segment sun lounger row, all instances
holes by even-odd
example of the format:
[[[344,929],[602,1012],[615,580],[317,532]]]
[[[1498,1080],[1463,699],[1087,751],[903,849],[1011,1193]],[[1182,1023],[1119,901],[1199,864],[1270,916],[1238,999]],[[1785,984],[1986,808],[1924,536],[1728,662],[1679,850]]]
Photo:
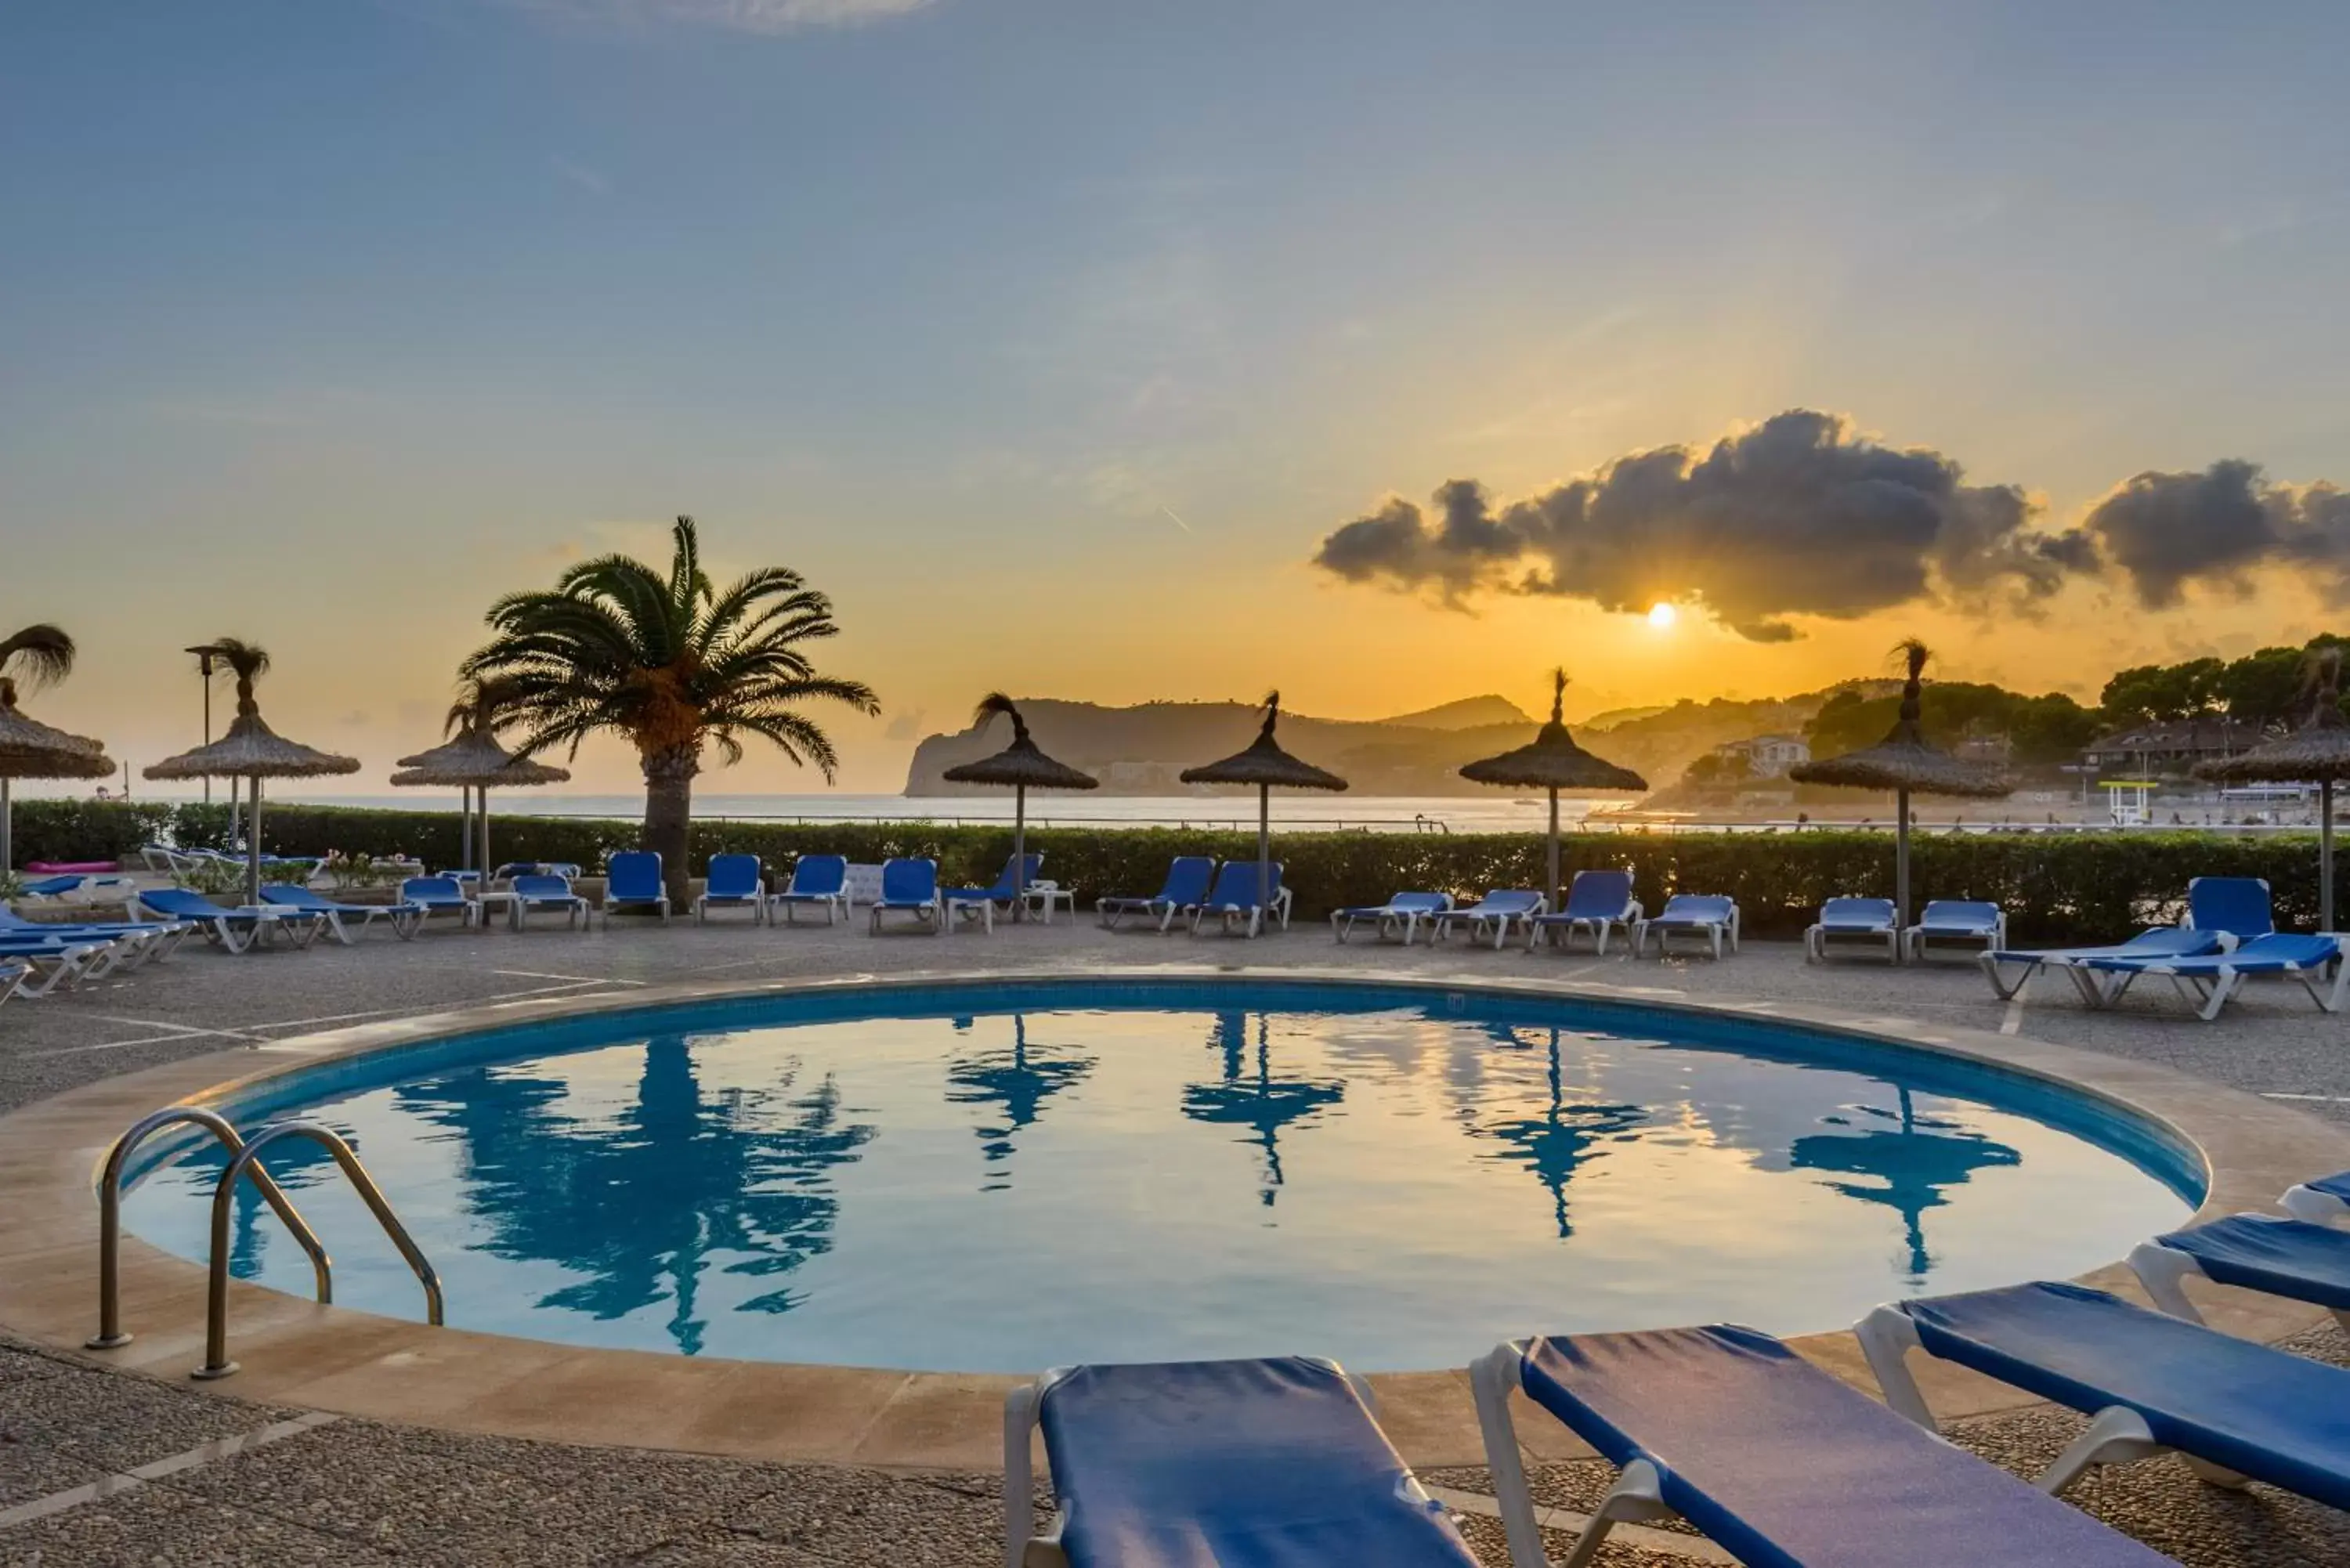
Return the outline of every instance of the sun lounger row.
[[[1159,931],[1168,931],[1178,919],[1186,919],[1195,936],[1212,918],[1223,931],[1254,936],[1273,923],[1286,930],[1295,896],[1283,883],[1283,863],[1275,862],[1264,868],[1254,859],[1234,859],[1219,864],[1211,857],[1179,857],[1172,860],[1160,889],[1153,895],[1107,896],[1096,901],[1097,917],[1105,928],[1114,929],[1128,916],[1156,921]]]
[[[0,905],[0,1004],[13,998],[37,999],[168,957],[195,928],[181,920],[52,923],[28,920]]]
[[[1582,1568],[1618,1523],[1680,1519],[1744,1563],[1775,1568],[1973,1568],[1979,1564],[2151,1568],[2171,1561],[2058,1501],[2087,1469],[2177,1452],[2204,1479],[2227,1485],[2256,1480],[2339,1508],[2350,1503],[2350,1371],[2205,1328],[2178,1285],[2187,1276],[2283,1295],[2350,1315],[2350,1233],[2298,1219],[2240,1216],[2158,1238],[2132,1258],[2162,1312],[2071,1283],[2037,1282],[1883,1306],[1855,1329],[1887,1402],[1880,1405],[1762,1332],[1732,1325],[1527,1338],[1504,1344],[1470,1367],[1471,1389],[1513,1568],[1548,1568],[1511,1398],[1517,1393],[1616,1465],[1619,1476],[1558,1568]],[[1369,1563],[1465,1568],[1475,1557],[1379,1428],[1367,1387],[1327,1360],[1291,1358],[1060,1369],[1010,1395],[1005,1410],[1006,1568],[1060,1562],[1076,1568],[1182,1568],[1203,1563]],[[1908,1361],[1922,1353],[2089,1417],[2079,1438],[2032,1484],[1943,1441]],[[2288,1208],[2350,1217],[2350,1171],[2294,1188]],[[1040,1430],[1059,1510],[1046,1531],[1035,1532],[1030,1437]]]

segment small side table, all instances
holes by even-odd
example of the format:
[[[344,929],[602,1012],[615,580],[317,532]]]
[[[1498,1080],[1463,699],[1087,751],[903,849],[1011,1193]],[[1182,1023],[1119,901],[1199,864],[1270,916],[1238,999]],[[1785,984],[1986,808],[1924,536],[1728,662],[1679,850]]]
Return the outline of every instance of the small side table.
[[[1030,907],[1037,911],[1041,924],[1050,925],[1053,912],[1056,902],[1066,909],[1072,921],[1076,919],[1075,889],[1064,888],[1053,881],[1028,882],[1024,890]]]
[[[484,890],[472,895],[479,907],[476,929],[487,930],[493,909],[502,908],[509,930],[515,929],[515,918],[518,900],[516,893],[507,890]]]

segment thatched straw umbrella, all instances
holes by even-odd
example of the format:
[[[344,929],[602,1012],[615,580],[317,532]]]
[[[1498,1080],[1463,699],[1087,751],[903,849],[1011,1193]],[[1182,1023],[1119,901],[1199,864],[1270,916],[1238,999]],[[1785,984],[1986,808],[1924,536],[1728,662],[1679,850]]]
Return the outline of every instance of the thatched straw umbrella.
[[[1256,740],[1242,752],[1215,763],[1183,771],[1179,776],[1182,783],[1253,785],[1259,789],[1260,801],[1258,900],[1261,909],[1271,902],[1271,874],[1269,794],[1272,787],[1317,789],[1336,792],[1347,789],[1347,781],[1297,759],[1281,748],[1274,737],[1279,712],[1279,692],[1274,690],[1264,698],[1264,714]]]
[[[1571,737],[1563,721],[1563,693],[1568,679],[1562,668],[1554,670],[1554,699],[1550,718],[1530,744],[1461,766],[1460,775],[1474,782],[1507,787],[1545,789],[1548,799],[1547,892],[1551,909],[1558,909],[1562,888],[1558,802],[1560,791],[1644,791],[1649,786],[1639,774],[1586,752]]]
[[[1097,780],[1044,753],[1032,740],[1024,718],[1008,696],[995,691],[985,696],[974,710],[974,724],[983,728],[997,714],[1008,715],[1014,726],[1014,739],[1003,751],[988,757],[946,769],[942,775],[947,781],[1014,787],[1015,794],[1013,919],[1022,920],[1024,909],[1024,796],[1028,788],[1089,790],[1099,787]]]
[[[461,831],[465,841],[462,859],[470,865],[474,852],[474,824],[477,819],[480,869],[485,877],[492,867],[487,794],[490,787],[533,787],[569,781],[569,770],[515,755],[494,739],[498,711],[507,699],[507,690],[496,681],[476,679],[450,711],[447,722],[459,732],[453,739],[426,752],[398,759],[400,769],[390,780],[396,787],[459,787],[466,803]],[[479,803],[478,818],[472,812],[476,790]]]
[[[2320,792],[2320,930],[2334,930],[2334,794],[2336,783],[2350,776],[2350,725],[2339,709],[2339,689],[2342,655],[2338,648],[2327,648],[2311,659],[2311,703],[2301,724],[2292,732],[2235,757],[2199,763],[2192,770],[2198,777],[2222,783],[2317,783]]]
[[[41,624],[26,628],[0,641],[0,877],[14,870],[11,789],[15,779],[88,779],[110,776],[116,765],[104,755],[99,742],[52,728],[23,715],[17,706],[17,682],[11,670],[22,670],[27,684],[36,685],[63,678],[72,667],[76,649],[69,636],[55,626]]]
[[[1911,794],[1916,794],[1968,798],[2002,798],[2012,793],[2014,783],[1997,770],[1965,763],[1926,741],[1921,727],[1921,674],[1931,654],[1924,643],[1910,638],[1898,647],[1906,660],[1907,674],[1897,721],[1883,741],[1855,752],[1792,767],[1788,776],[1796,782],[1894,793],[1897,802],[1897,922],[1906,929],[1910,914],[1909,838]]]
[[[145,768],[143,776],[155,780],[183,780],[208,777],[243,778],[249,784],[247,900],[258,904],[261,880],[263,781],[268,778],[301,778],[353,774],[361,766],[357,759],[318,751],[277,736],[262,719],[254,693],[255,680],[269,667],[269,656],[262,648],[233,639],[223,639],[213,646],[236,678],[237,715],[221,740]]]

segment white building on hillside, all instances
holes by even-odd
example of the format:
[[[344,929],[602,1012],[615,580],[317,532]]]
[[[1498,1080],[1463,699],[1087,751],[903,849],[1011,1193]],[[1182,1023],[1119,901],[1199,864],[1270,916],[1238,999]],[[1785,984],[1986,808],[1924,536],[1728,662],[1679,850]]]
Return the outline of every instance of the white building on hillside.
[[[1811,760],[1811,749],[1800,737],[1774,732],[1716,746],[1712,754],[1726,761],[1742,762],[1752,777],[1772,778],[1783,775],[1790,768]]]

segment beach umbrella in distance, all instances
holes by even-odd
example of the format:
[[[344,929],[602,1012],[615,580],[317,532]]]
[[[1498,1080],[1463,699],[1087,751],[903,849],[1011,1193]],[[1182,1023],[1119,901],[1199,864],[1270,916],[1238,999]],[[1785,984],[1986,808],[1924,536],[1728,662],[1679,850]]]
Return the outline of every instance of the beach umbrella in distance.
[[[1560,909],[1561,877],[1558,797],[1561,791],[1644,791],[1649,786],[1639,774],[1586,752],[1572,739],[1563,721],[1563,693],[1568,680],[1563,668],[1553,670],[1554,698],[1549,719],[1532,742],[1508,752],[1465,764],[1459,774],[1473,782],[1507,787],[1544,789],[1548,799],[1547,895],[1551,909]]]
[[[1022,919],[1024,909],[1024,799],[1028,788],[1088,790],[1099,787],[1096,779],[1044,753],[1031,738],[1024,720],[1013,701],[1002,692],[988,693],[974,710],[974,724],[983,728],[997,713],[1010,717],[1014,729],[1014,739],[1004,750],[991,756],[945,769],[942,777],[951,782],[1012,787],[1015,795],[1014,920]]]
[[[2320,791],[2319,873],[2320,882],[2320,929],[2334,930],[2334,798],[2335,784],[2350,776],[2350,722],[2345,722],[2339,706],[2341,650],[2329,647],[2313,657],[2310,669],[2311,703],[2300,725],[2289,733],[2240,755],[2198,764],[2193,770],[2196,776],[2220,783],[2316,783]]]
[[[16,779],[92,779],[110,776],[116,764],[104,755],[99,742],[65,732],[25,716],[17,707],[19,672],[30,687],[63,679],[71,670],[76,650],[71,637],[54,625],[36,624],[0,640],[0,877],[14,870],[11,787]]]
[[[237,713],[222,739],[145,768],[144,777],[160,781],[223,777],[247,780],[249,794],[247,901],[257,904],[260,898],[264,780],[276,778],[304,778],[353,774],[360,770],[358,759],[318,751],[278,736],[263,720],[254,692],[255,679],[269,667],[269,656],[263,648],[234,639],[223,639],[212,646],[236,678]]]
[[[1787,775],[1795,782],[1894,793],[1897,802],[1896,861],[1897,923],[1906,928],[1910,917],[1909,837],[1910,797],[1914,794],[1968,798],[2002,798],[2013,792],[2013,782],[1995,769],[1965,763],[1925,740],[1922,729],[1921,675],[1931,653],[1923,642],[1912,638],[1898,645],[1907,670],[1898,719],[1885,739],[1867,748],[1794,766]]]
[[[447,722],[459,732],[441,746],[400,759],[390,783],[398,787],[458,787],[463,791],[478,791],[480,868],[485,877],[491,867],[487,794],[491,787],[533,787],[569,781],[569,770],[515,755],[497,742],[493,732],[506,692],[495,680],[475,679],[450,711]],[[463,827],[468,837],[463,859],[473,860],[472,821]]]
[[[1274,787],[1343,791],[1348,787],[1345,779],[1296,759],[1280,746],[1274,736],[1279,714],[1279,693],[1274,690],[1263,701],[1264,712],[1258,735],[1248,748],[1226,759],[1184,771],[1179,775],[1181,783],[1252,785],[1258,789],[1260,800],[1258,901],[1262,909],[1269,904],[1271,890],[1269,793]]]

